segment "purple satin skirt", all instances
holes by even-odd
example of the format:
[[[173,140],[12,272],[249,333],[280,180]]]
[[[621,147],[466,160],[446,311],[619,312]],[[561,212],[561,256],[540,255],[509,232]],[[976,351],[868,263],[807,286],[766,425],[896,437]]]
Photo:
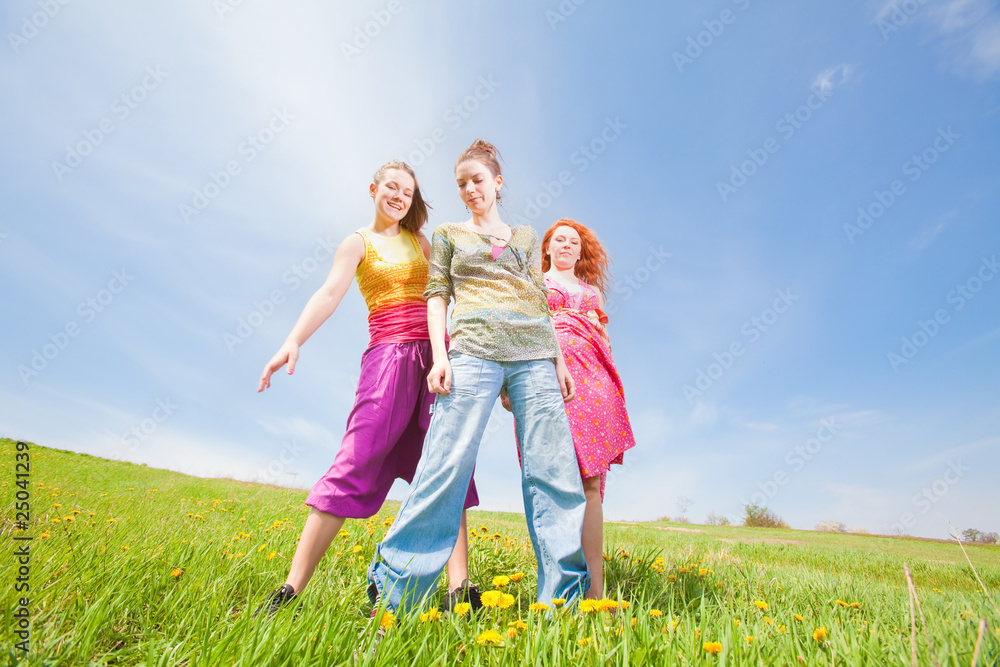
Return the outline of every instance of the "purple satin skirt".
[[[434,395],[428,391],[426,379],[432,365],[431,342],[421,341],[379,344],[368,348],[363,355],[355,403],[348,419],[345,435],[332,467],[314,486],[305,503],[326,513],[349,518],[366,518],[378,513],[396,477],[411,482],[421,454],[425,434],[430,422]],[[474,478],[470,484],[464,507],[469,508],[479,504]]]

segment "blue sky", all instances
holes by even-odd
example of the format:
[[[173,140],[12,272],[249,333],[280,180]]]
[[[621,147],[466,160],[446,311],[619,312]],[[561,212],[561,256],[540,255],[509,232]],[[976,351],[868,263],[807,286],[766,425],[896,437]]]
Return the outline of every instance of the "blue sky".
[[[799,529],[830,520],[874,532],[946,537],[948,524],[1000,531],[998,372],[1000,365],[1000,245],[1000,6],[986,0],[766,4],[752,0],[624,5],[577,0],[449,5],[440,2],[276,3],[261,0],[178,2],[166,7],[18,0],[0,10],[5,42],[0,60],[4,149],[0,158],[0,258],[7,325],[1,330],[0,435],[202,475],[265,480],[306,489],[327,469],[339,445],[367,337],[364,303],[355,289],[306,346],[294,378],[281,375],[262,396],[255,393],[258,376],[329,269],[331,248],[373,216],[366,185],[379,164],[398,157],[412,162],[433,209],[430,226],[466,217],[451,174],[455,156],[479,135],[497,144],[504,157],[505,219],[545,229],[560,216],[574,218],[596,229],[615,260],[610,333],[638,443],[609,479],[605,516],[628,521],[678,515],[677,497],[690,498],[689,516],[738,515],[743,502],[762,502]],[[522,511],[511,424],[499,407],[480,453],[478,479],[485,509]]]

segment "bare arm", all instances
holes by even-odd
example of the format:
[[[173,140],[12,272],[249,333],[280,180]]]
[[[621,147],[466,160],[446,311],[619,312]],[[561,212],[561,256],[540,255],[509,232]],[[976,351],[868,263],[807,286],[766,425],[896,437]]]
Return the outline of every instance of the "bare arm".
[[[270,386],[270,376],[287,363],[288,367],[288,374],[292,374],[299,355],[299,348],[335,311],[351,283],[358,266],[364,258],[364,242],[358,235],[352,234],[339,245],[335,254],[332,268],[325,282],[312,296],[307,303],[294,327],[279,350],[264,368],[258,387],[258,393]]]

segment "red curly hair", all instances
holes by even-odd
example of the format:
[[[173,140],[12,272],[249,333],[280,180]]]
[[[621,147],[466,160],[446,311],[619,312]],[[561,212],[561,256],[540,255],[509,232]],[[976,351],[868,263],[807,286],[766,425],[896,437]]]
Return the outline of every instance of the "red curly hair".
[[[605,248],[594,232],[585,226],[573,220],[567,219],[560,219],[545,232],[541,245],[542,249],[542,269],[544,273],[551,269],[551,261],[548,255],[548,248],[555,230],[562,226],[570,227],[577,232],[581,240],[581,255],[574,268],[574,273],[577,278],[599,289],[606,299],[612,277],[608,265],[610,261]]]

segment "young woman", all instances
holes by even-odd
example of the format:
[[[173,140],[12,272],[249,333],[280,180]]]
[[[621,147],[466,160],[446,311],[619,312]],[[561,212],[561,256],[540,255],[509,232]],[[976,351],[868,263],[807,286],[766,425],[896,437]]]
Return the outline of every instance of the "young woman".
[[[430,244],[420,230],[429,217],[412,169],[402,162],[391,162],[378,169],[369,188],[375,209],[373,223],[349,236],[338,246],[330,273],[322,287],[311,297],[288,338],[264,369],[257,391],[269,388],[271,375],[287,363],[289,376],[293,373],[301,345],[332,315],[355,277],[369,310],[370,345],[363,355],[356,398],[340,449],[331,468],[314,486],[305,503],[311,507],[284,585],[276,591],[254,613],[272,613],[301,593],[347,518],[366,518],[378,513],[396,477],[411,481],[417,467],[434,397],[424,382],[432,361],[427,324],[427,309],[422,295],[427,282]],[[470,477],[462,491],[460,525],[449,549],[448,576],[463,589],[468,590],[468,550],[465,508],[479,504],[475,485]]]
[[[392,609],[419,603],[432,590],[458,535],[463,495],[469,483],[483,431],[502,387],[507,393],[519,425],[519,446],[523,453],[522,486],[527,524],[538,564],[538,601],[548,602],[553,598],[575,599],[587,592],[589,578],[581,544],[585,500],[564,405],[575,393],[552,326],[541,269],[540,245],[537,233],[529,226],[511,227],[501,221],[496,207],[503,180],[495,147],[479,139],[458,157],[455,170],[459,193],[472,217],[463,223],[445,223],[433,233],[430,273],[426,291],[433,364],[426,380],[438,397],[414,482],[369,569],[369,595]],[[446,350],[444,337],[448,302],[454,298],[450,349]]]
[[[624,451],[633,447],[635,443],[625,404],[622,383],[613,360],[605,327],[604,298],[608,280],[607,253],[597,237],[590,229],[572,220],[560,219],[545,233],[542,243],[542,264],[556,333],[568,367],[576,383],[577,399],[566,406],[587,501],[582,537],[583,547],[593,582],[587,597],[598,598],[603,595],[603,502],[607,472],[612,464],[622,464]]]

